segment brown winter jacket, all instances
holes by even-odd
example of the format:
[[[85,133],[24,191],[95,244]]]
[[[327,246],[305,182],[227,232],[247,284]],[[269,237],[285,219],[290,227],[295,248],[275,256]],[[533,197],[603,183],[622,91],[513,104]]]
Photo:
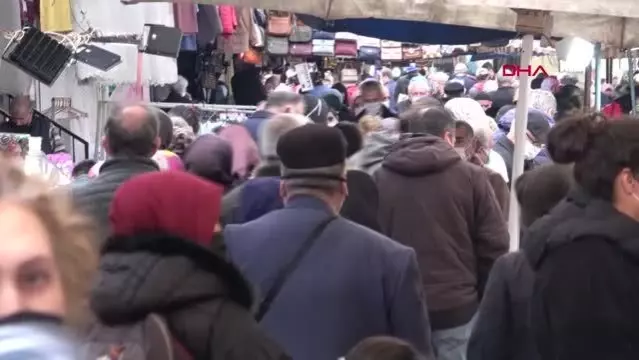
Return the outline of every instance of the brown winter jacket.
[[[483,288],[494,261],[501,255],[507,252],[509,239],[506,224],[485,170],[460,158],[456,151],[441,138],[432,136],[413,136],[396,143],[375,176],[379,191],[380,223],[383,233],[401,243],[414,248],[417,254],[427,295],[427,301],[433,329],[448,329],[468,323],[476,312]]]

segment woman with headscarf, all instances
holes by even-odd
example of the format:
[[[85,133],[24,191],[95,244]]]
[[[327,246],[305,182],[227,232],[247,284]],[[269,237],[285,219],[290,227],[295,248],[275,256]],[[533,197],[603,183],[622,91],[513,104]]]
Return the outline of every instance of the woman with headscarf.
[[[171,119],[173,123],[173,138],[171,143],[169,146],[169,150],[181,157],[183,157],[186,150],[195,139],[195,134],[192,129],[192,128],[182,117],[176,116],[172,116]]]
[[[486,168],[490,169],[502,176],[505,181],[509,179],[506,165],[501,156],[493,150],[493,141],[491,141],[494,133],[498,130],[497,124],[491,117],[487,116],[482,106],[475,100],[468,98],[456,98],[450,100],[445,104],[445,108],[454,116],[457,121],[461,121],[470,125],[475,133],[480,133],[485,134],[488,138],[485,143],[485,148],[488,158],[484,163]]]
[[[248,179],[260,161],[258,148],[247,129],[243,126],[239,125],[233,125],[225,127],[219,134],[219,137],[227,141],[231,145],[233,154],[232,167],[232,172],[236,178],[242,181]]]
[[[226,192],[230,190],[237,179],[233,174],[232,170],[233,158],[233,152],[232,147],[229,142],[214,134],[205,134],[196,139],[187,150],[184,156],[184,162],[186,171],[193,174],[222,186]]]
[[[223,188],[183,172],[154,172],[135,177],[123,184],[116,193],[110,208],[110,219],[113,235],[103,247],[99,278],[91,294],[91,306],[97,317],[103,322],[114,326],[123,325],[143,319],[150,314],[160,315],[166,322],[170,333],[192,359],[241,359],[284,360],[288,358],[277,345],[265,336],[255,321],[251,312],[253,300],[250,287],[236,268],[211,250],[221,245],[215,242]]]

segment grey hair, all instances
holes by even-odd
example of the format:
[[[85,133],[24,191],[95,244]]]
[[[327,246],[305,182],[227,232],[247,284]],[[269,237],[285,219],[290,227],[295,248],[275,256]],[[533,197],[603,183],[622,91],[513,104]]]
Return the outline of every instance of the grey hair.
[[[178,78],[177,82],[172,85],[173,90],[180,94],[180,95],[184,95],[187,93],[187,89],[189,84],[188,80],[182,76],[178,76]]]
[[[488,149],[491,136],[492,136],[489,130],[484,128],[480,128],[476,130],[474,130],[474,135],[481,146]]]
[[[514,78],[511,76],[504,76],[503,71],[503,67],[499,69],[499,71],[496,76],[496,79],[499,87],[506,86],[513,86],[514,84]]]
[[[309,123],[310,121],[307,117],[297,114],[279,114],[265,121],[260,128],[259,145],[260,154],[263,159],[273,158],[277,158],[277,143],[284,134],[293,129]]]
[[[289,169],[282,165],[282,175],[307,175],[307,177],[291,178],[287,179],[283,177],[282,181],[287,190],[288,196],[306,194],[311,194],[322,193],[330,195],[340,190],[343,181],[329,178],[332,176],[343,176],[345,181],[346,167],[346,163],[326,167],[309,169],[305,170]]]

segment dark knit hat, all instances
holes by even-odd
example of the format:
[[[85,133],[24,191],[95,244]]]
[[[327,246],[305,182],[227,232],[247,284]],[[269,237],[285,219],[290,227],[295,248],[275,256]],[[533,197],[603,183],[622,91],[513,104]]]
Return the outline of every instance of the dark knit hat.
[[[484,92],[480,92],[476,94],[475,94],[473,98],[474,100],[479,101],[492,101],[492,99],[490,95],[488,93]]]
[[[344,137],[340,131],[334,128],[316,124],[308,124],[289,131],[280,138],[277,145],[277,153],[283,166],[282,173],[282,179],[301,178],[322,178],[338,180],[344,180],[342,170],[332,168],[345,163],[347,147]]]
[[[465,89],[463,84],[457,81],[450,81],[445,84],[444,89],[445,94],[449,95],[459,95],[463,94]]]

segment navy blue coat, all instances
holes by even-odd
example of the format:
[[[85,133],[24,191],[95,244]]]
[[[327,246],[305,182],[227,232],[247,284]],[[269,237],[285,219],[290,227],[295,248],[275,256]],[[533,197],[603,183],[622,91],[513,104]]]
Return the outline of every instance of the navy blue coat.
[[[284,286],[260,325],[296,360],[326,360],[339,358],[363,338],[376,335],[390,335],[405,339],[430,356],[431,352],[430,330],[422,285],[414,250],[399,244],[380,234],[342,218],[336,218],[323,232]],[[291,259],[316,225],[332,215],[329,207],[319,199],[308,196],[297,196],[290,200],[283,209],[271,212],[254,221],[241,225],[230,225],[225,228],[224,236],[229,256],[262,295],[269,291],[276,275]]]

